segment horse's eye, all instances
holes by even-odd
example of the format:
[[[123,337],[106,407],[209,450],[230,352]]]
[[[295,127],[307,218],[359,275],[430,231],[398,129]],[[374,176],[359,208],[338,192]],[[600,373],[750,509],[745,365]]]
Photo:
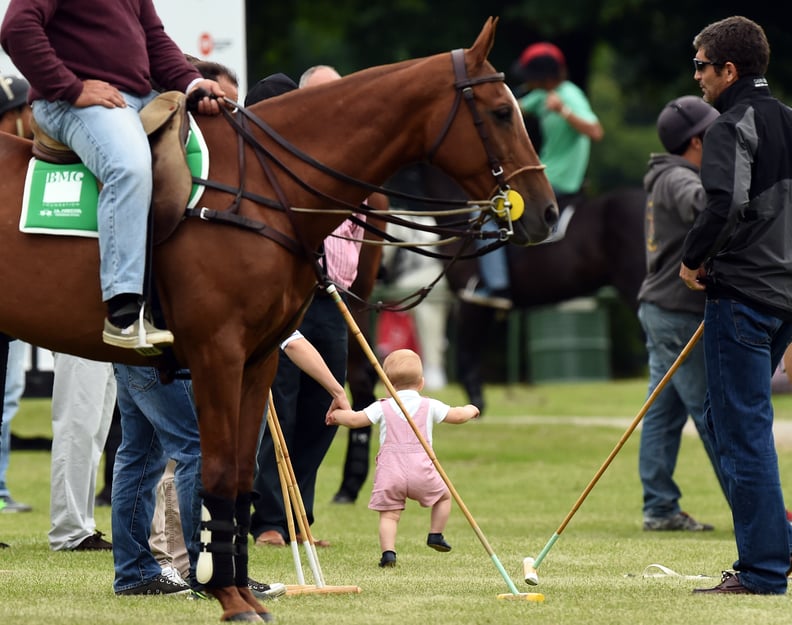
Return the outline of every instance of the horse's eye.
[[[510,121],[513,113],[512,107],[506,106],[492,110],[492,114],[496,121],[501,122],[506,122]]]

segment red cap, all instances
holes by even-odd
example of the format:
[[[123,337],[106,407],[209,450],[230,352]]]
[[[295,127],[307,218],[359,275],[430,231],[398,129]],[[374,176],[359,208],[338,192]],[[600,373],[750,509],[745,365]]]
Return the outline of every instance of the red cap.
[[[548,42],[542,42],[533,44],[527,47],[522,53],[519,60],[519,65],[523,67],[535,59],[542,57],[550,57],[557,61],[560,65],[565,65],[565,59],[563,54],[559,48],[553,44]]]

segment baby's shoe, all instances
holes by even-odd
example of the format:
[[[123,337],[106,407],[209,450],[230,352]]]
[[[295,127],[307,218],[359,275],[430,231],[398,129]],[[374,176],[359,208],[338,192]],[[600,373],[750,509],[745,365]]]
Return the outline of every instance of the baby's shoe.
[[[427,540],[427,545],[433,549],[442,552],[448,552],[453,548],[445,540],[442,533],[429,533]]]
[[[381,561],[380,559],[379,566],[383,568],[388,567],[396,567],[396,552],[389,550],[382,552]]]

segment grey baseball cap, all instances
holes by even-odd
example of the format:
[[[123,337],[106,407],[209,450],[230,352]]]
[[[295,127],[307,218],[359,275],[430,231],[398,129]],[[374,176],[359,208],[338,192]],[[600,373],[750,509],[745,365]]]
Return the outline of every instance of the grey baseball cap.
[[[719,115],[718,111],[699,97],[690,95],[677,98],[669,102],[663,109],[657,119],[657,129],[660,140],[667,151],[671,153],[677,153],[690,139],[703,133]]]

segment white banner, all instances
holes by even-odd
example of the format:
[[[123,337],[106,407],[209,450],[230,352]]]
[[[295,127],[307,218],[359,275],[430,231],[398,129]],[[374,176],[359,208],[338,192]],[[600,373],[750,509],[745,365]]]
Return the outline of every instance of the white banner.
[[[154,4],[167,32],[181,48],[184,52],[202,59],[220,63],[232,69],[238,76],[240,83],[239,94],[246,94],[246,51],[245,6],[244,0],[154,0]],[[0,74],[20,74],[4,51],[0,51]],[[0,0],[0,13],[4,16],[10,0]]]

